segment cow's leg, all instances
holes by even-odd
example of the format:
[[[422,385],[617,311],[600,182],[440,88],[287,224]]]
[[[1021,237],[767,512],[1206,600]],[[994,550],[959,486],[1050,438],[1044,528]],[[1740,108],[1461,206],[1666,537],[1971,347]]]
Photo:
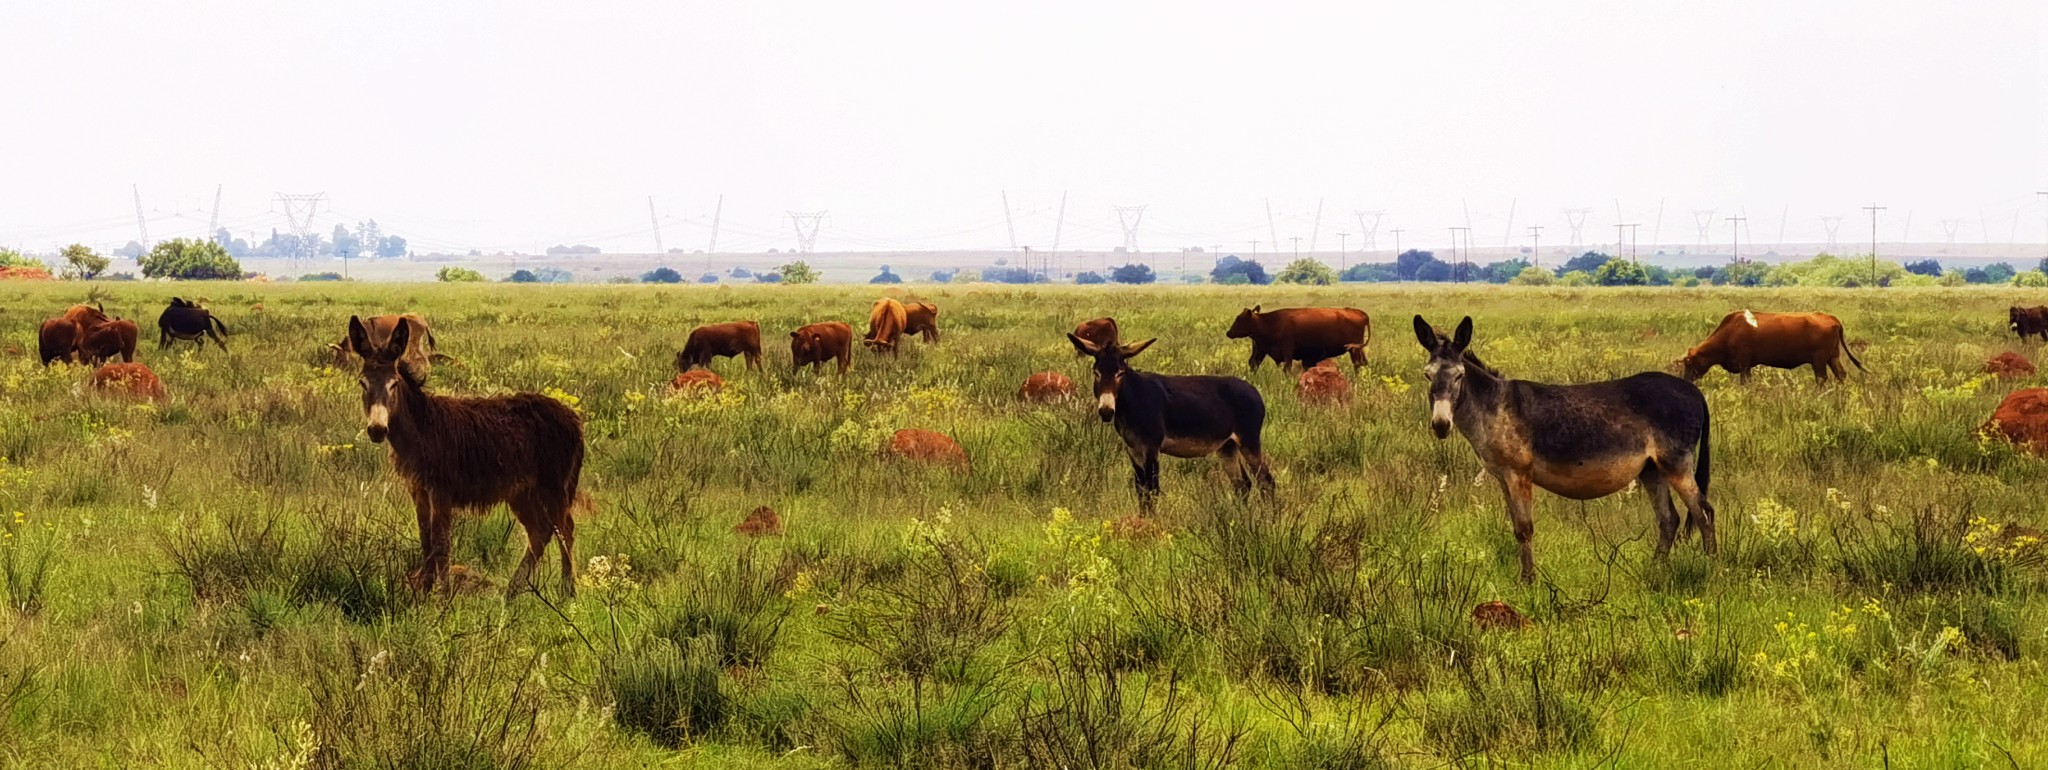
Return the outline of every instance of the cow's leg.
[[[1739,384],[1745,386],[1749,385],[1751,380],[1750,375],[1750,370],[1746,369],[1737,372]]]
[[[1533,491],[1532,480],[1524,473],[1511,470],[1500,476],[1508,513],[1518,547],[1522,583],[1532,583],[1536,576],[1533,554]]]
[[[1811,366],[1817,384],[1826,385],[1828,378],[1828,362],[1823,360],[1812,363]]]
[[[1680,518],[1671,499],[1671,491],[1660,469],[1654,462],[1647,464],[1639,480],[1650,499],[1658,528],[1659,539],[1655,549],[1656,556],[1660,559],[1666,559],[1680,527]]]
[[[1364,344],[1354,344],[1347,347],[1351,362],[1354,364],[1354,372],[1361,370],[1367,366],[1368,362]]]
[[[1252,345],[1251,353],[1249,361],[1249,367],[1251,371],[1256,372],[1262,363],[1262,359],[1266,357],[1266,352],[1258,342],[1254,341]]]
[[[750,352],[745,353],[746,365],[749,370],[760,371],[762,368],[761,360],[762,356],[759,352]]]
[[[574,533],[575,526],[574,517],[576,502],[573,498],[552,512],[552,516],[560,555],[562,588],[565,596],[572,597],[576,596],[575,581]]]
[[[1681,471],[1667,476],[1667,481],[1687,508],[1687,524],[1701,532],[1701,544],[1704,552],[1711,555],[1717,551],[1717,544],[1714,508],[1705,498],[1691,474],[1691,467],[1675,469]]]
[[[1830,366],[1834,379],[1838,381],[1845,381],[1847,376],[1847,370],[1841,359],[1838,357],[1830,361]]]
[[[553,535],[554,525],[547,508],[530,493],[508,501],[508,505],[527,537],[527,547],[507,585],[506,598],[510,600],[523,590],[534,587],[532,573]]]

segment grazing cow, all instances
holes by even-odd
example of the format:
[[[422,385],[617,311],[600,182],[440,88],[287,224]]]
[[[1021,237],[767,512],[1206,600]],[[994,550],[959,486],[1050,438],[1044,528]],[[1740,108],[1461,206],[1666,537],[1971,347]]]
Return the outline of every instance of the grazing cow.
[[[1366,350],[1371,334],[1370,318],[1364,311],[1353,308],[1288,308],[1262,312],[1260,307],[1256,305],[1242,311],[1226,334],[1229,339],[1251,338],[1252,343],[1249,367],[1256,372],[1263,359],[1270,357],[1287,372],[1294,363],[1307,368],[1328,359],[1348,354],[1355,370],[1367,364]]]
[[[927,303],[905,303],[906,318],[903,335],[919,335],[927,343],[938,343],[940,335],[936,322],[936,317],[939,311],[935,304]]]
[[[173,297],[170,304],[159,317],[160,339],[160,349],[167,349],[174,339],[192,341],[203,350],[204,344],[202,337],[210,337],[224,353],[227,349],[222,337],[228,333],[227,327],[207,309],[193,302]]]
[[[1467,351],[1474,328],[1467,316],[1447,340],[1419,316],[1413,321],[1418,342],[1428,351],[1432,432],[1441,440],[1455,427],[1468,441],[1486,469],[1501,485],[1519,549],[1522,581],[1534,580],[1532,493],[1536,485],[1570,499],[1587,500],[1615,494],[1638,480],[1649,495],[1660,528],[1656,556],[1666,558],[1681,523],[1670,497],[1674,490],[1687,508],[1684,530],[1701,532],[1703,549],[1711,555],[1716,549],[1714,510],[1707,500],[1710,472],[1709,411],[1704,395],[1693,384],[1663,372],[1648,372],[1617,380],[1561,386],[1505,378]]]
[[[837,321],[831,321],[805,325],[791,332],[790,339],[793,369],[799,369],[837,359],[839,374],[845,374],[852,364],[852,330],[849,324]]]
[[[2033,335],[2038,335],[2044,342],[2048,342],[2048,306],[2038,306],[2027,308],[2012,306],[2009,310],[2009,328],[2016,333],[2022,341]]]
[[[1072,334],[1099,347],[1120,345],[1118,323],[1111,317],[1102,317],[1080,323]]]
[[[80,326],[74,321],[60,317],[48,319],[41,323],[38,330],[39,357],[42,364],[47,366],[58,361],[69,363],[76,360],[81,339],[83,335]]]
[[[93,305],[79,304],[72,306],[60,317],[78,324],[82,329],[89,329],[95,326],[106,323],[112,319],[104,312],[103,305],[97,303]]]
[[[1833,316],[1823,313],[1754,313],[1745,310],[1729,313],[1705,341],[1690,349],[1676,364],[1688,381],[1697,381],[1715,366],[1720,366],[1748,383],[1750,369],[1759,366],[1790,369],[1811,364],[1817,381],[1825,383],[1830,372],[1838,379],[1846,376],[1839,354],[1844,354],[1861,370],[1865,368],[1849,349],[1841,322]]]
[[[895,299],[885,297],[875,302],[871,309],[870,326],[861,343],[869,349],[894,355],[899,352],[899,342],[908,324],[908,313],[904,305]]]
[[[1131,460],[1141,515],[1151,515],[1159,488],[1159,454],[1192,459],[1219,453],[1233,473],[1235,488],[1240,497],[1248,496],[1254,487],[1270,495],[1275,485],[1260,443],[1266,407],[1257,389],[1242,379],[1224,376],[1169,376],[1135,371],[1127,363],[1156,340],[1118,346],[1101,346],[1072,333],[1068,337],[1079,352],[1093,358],[1099,417],[1114,424]]]
[[[714,357],[744,357],[747,369],[761,370],[761,343],[759,327],[753,320],[701,325],[691,332],[682,351],[676,355],[675,364],[678,371],[687,371],[693,368],[709,368]]]
[[[431,363],[452,361],[453,359],[435,351],[438,344],[427,322],[419,315],[411,313],[372,316],[364,320],[372,349],[380,349],[389,340],[395,328],[402,323],[409,327],[409,347],[404,356],[406,360],[424,373]],[[333,355],[335,368],[344,370],[361,358],[361,354],[350,347],[350,341],[345,337],[337,342],[327,346]]]
[[[79,356],[83,362],[95,365],[107,362],[118,356],[125,363],[134,363],[139,331],[138,324],[129,320],[112,320],[86,329],[79,344]]]
[[[416,589],[429,592],[437,582],[448,585],[453,520],[459,511],[487,512],[495,503],[506,503],[526,532],[527,550],[508,585],[507,599],[532,585],[532,572],[551,538],[560,537],[562,592],[574,596],[574,512],[588,507],[588,499],[578,489],[585,451],[582,421],[576,412],[555,399],[535,393],[465,398],[438,396],[425,391],[423,378],[405,357],[409,350],[411,325],[397,324],[383,346],[374,345],[361,318],[350,318],[349,345],[363,356],[361,386],[368,438],[377,444],[388,440],[394,469],[406,485],[415,503],[423,553],[420,567],[409,576]]]

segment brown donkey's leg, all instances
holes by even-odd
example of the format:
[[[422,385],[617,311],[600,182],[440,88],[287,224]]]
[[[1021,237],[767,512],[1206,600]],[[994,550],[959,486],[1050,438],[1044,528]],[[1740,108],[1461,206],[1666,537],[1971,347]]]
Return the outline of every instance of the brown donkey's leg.
[[[1680,527],[1680,518],[1671,499],[1671,490],[1661,469],[1652,462],[1642,473],[1639,480],[1650,499],[1658,527],[1659,539],[1654,552],[1659,559],[1666,559]]]
[[[455,517],[455,509],[444,499],[436,499],[431,515],[431,527],[434,544],[430,558],[431,568],[431,580],[437,582],[445,594],[452,596],[454,591],[454,583],[449,579],[450,563],[452,548],[452,530]]]
[[[1525,583],[1533,583],[1536,573],[1533,557],[1533,489],[1531,479],[1524,474],[1510,470],[1500,478],[1514,535],[1517,541],[1521,566],[1521,580]]]
[[[419,564],[408,576],[408,582],[413,589],[423,593],[431,590],[433,586],[432,557],[434,547],[432,534],[433,524],[433,503],[431,491],[421,488],[414,488],[411,492],[416,508],[416,515],[420,539],[421,555]]]
[[[1710,555],[1716,553],[1717,545],[1714,509],[1701,492],[1691,474],[1691,467],[1685,467],[1665,478],[1688,509],[1688,525],[1697,528],[1701,534],[1703,551]]]

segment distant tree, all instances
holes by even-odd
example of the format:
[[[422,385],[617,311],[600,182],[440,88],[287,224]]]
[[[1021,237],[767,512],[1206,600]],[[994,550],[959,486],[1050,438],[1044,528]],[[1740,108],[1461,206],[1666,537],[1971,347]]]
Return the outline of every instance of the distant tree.
[[[1965,282],[1969,284],[1986,284],[1991,282],[1984,268],[1976,267],[1972,267],[1964,270],[1964,274]]]
[[[68,265],[65,277],[83,280],[91,280],[106,270],[110,265],[110,260],[97,254],[86,245],[74,243],[63,248],[61,254]]]
[[[2008,283],[2017,272],[2011,264],[2004,262],[1999,262],[1983,267],[1987,283]]]
[[[983,280],[981,274],[976,271],[968,269],[959,269],[951,272],[949,282],[958,284],[977,283]]]
[[[1486,264],[1480,271],[1483,279],[1489,283],[1504,284],[1521,274],[1523,270],[1531,265],[1528,260],[1517,258]]]
[[[334,272],[324,272],[320,273],[307,274],[299,276],[296,280],[303,282],[336,282],[344,280],[341,274]]]
[[[1410,276],[1411,280],[1434,282],[1450,281],[1453,277],[1453,269],[1451,265],[1431,257],[1428,261],[1420,264],[1416,269],[1415,273]]]
[[[781,276],[780,282],[790,284],[808,284],[817,282],[820,278],[820,273],[801,259],[784,264],[777,268]]]
[[[1397,255],[1396,264],[1400,280],[1445,280],[1450,276],[1447,266],[1442,272],[1443,278],[1432,279],[1423,277],[1425,271],[1436,272],[1431,266],[1443,264],[1436,258],[1432,252],[1414,249],[1410,249]]]
[[[1524,268],[1507,282],[1513,285],[1536,286],[1548,286],[1554,284],[1557,279],[1550,271],[1531,265]]]
[[[515,271],[503,280],[513,283],[538,283],[542,282],[539,276],[529,269],[520,269]]]
[[[352,257],[363,255],[360,239],[343,224],[337,223],[334,227],[333,236],[329,245],[332,255]]]
[[[2032,288],[2048,288],[2048,275],[2038,270],[2030,270],[2017,273],[2012,279],[2012,284],[2017,287]]]
[[[1603,265],[1610,261],[1611,256],[1594,251],[1587,251],[1569,260],[1562,266],[1557,271],[1560,276],[1570,272],[1579,271],[1593,274]]]
[[[1950,269],[1943,273],[1941,277],[1937,280],[1937,285],[1948,287],[1964,286],[1968,283],[1966,275],[1964,271],[1955,269]]]
[[[138,259],[146,252],[145,247],[138,241],[131,240],[113,253],[117,256],[129,259]]]
[[[1004,266],[1008,265],[1008,261],[1006,257],[999,257],[994,260],[993,264],[996,266]]]
[[[776,284],[784,283],[785,279],[783,275],[771,272],[767,273],[756,274],[755,281],[759,283]]]
[[[17,250],[6,248],[0,248],[0,268],[15,267],[47,269],[47,265],[41,261],[25,256]]]
[[[1668,286],[1674,283],[1674,272],[1660,265],[1650,264],[1641,267],[1645,273],[1648,285],[1657,286]],[[1681,275],[1686,278],[1692,277],[1680,271]]]
[[[1703,280],[1711,280],[1717,273],[1720,269],[1712,266],[1704,266],[1693,269],[1692,274],[1696,277]]]
[[[576,245],[565,245],[557,244],[546,249],[546,255],[551,256],[591,256],[602,254],[600,247],[580,244]]]
[[[1718,285],[1750,286],[1761,286],[1770,274],[1770,266],[1761,262],[1732,262],[1716,270],[1712,278],[1713,282]]]
[[[870,280],[870,284],[899,284],[904,281],[900,276],[892,272],[888,265],[883,265],[880,272]]]
[[[1457,263],[1448,263],[1450,268],[1452,281],[1461,282],[1475,282],[1484,280],[1483,267],[1462,261]]]
[[[378,240],[375,250],[376,256],[383,258],[395,258],[405,256],[408,250],[408,240],[402,236],[396,235],[385,235]]]
[[[661,266],[643,274],[640,278],[641,282],[648,283],[676,284],[682,282],[683,276],[677,271],[669,267]]]
[[[1029,284],[1043,282],[1044,278],[1036,272],[1022,267],[994,267],[981,272],[980,280],[992,282],[1011,284]]]
[[[699,277],[698,282],[704,284],[715,284],[720,280],[716,273],[708,272]]]
[[[481,282],[485,280],[484,276],[476,270],[458,266],[446,266],[437,271],[436,276],[440,282]]]
[[[229,255],[222,246],[210,240],[193,240],[179,238],[157,243],[140,261],[144,277],[189,280],[240,279],[243,274],[239,263]]]
[[[729,272],[729,277],[737,279],[745,279],[753,277],[752,273],[745,267],[735,266]]]
[[[1903,268],[1909,273],[1919,275],[1939,277],[1944,273],[1943,268],[1937,260],[1931,259],[1926,259],[1906,263]],[[2044,259],[2043,264],[2048,266],[2048,259]]]
[[[1108,280],[1098,273],[1091,271],[1087,271],[1078,274],[1075,279],[1076,284],[1106,284]]]
[[[573,283],[575,279],[573,274],[570,270],[553,266],[544,266],[531,269],[533,273],[540,283]]]
[[[1337,276],[1335,271],[1325,264],[1312,258],[1303,257],[1295,260],[1284,267],[1274,277],[1275,283],[1315,285],[1329,285],[1336,282]]]
[[[1210,273],[1212,281],[1220,284],[1245,283],[1263,285],[1272,282],[1263,266],[1255,260],[1246,260],[1233,255],[1220,258]]]
[[[930,276],[931,281],[939,283],[949,283],[958,271],[957,269],[940,269],[932,272]]]
[[[1582,270],[1568,272],[1558,277],[1558,284],[1565,286],[1588,286],[1595,285],[1593,274]]]
[[[1139,263],[1128,263],[1111,270],[1109,277],[1111,281],[1122,284],[1150,284],[1156,280],[1156,275],[1150,266]]]
[[[1648,283],[1648,276],[1642,267],[1631,261],[1619,259],[1609,259],[1593,272],[1595,282],[1604,286],[1640,286]]]
[[[1342,281],[1349,282],[1388,282],[1400,280],[1398,263],[1363,263],[1350,266],[1340,276]]]

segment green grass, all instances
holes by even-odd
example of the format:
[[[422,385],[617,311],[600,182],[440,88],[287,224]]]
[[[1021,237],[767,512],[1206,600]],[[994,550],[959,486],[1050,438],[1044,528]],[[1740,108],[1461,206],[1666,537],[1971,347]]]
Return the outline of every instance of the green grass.
[[[0,766],[103,767],[1354,767],[2030,767],[2048,764],[2048,731],[2031,707],[2048,697],[2048,609],[2039,554],[2009,554],[1969,536],[2010,521],[2040,528],[2048,465],[1975,434],[2012,383],[1979,379],[1983,359],[2017,345],[2002,324],[2024,290],[1659,290],[1378,287],[1020,288],[945,285],[892,290],[940,304],[945,341],[890,360],[860,353],[850,377],[790,372],[784,333],[804,322],[864,319],[871,287],[742,287],[113,284],[107,310],[149,326],[169,295],[204,296],[231,328],[230,353],[142,350],[171,393],[167,404],[143,407],[91,393],[83,369],[35,365],[34,324],[85,296],[82,284],[0,285],[0,587]],[[1410,316],[1477,319],[1475,350],[1512,377],[1573,383],[1665,368],[1731,309],[1832,311],[1871,370],[1821,389],[1806,372],[1763,371],[1747,389],[1717,371],[1702,383],[1715,414],[1713,484],[1724,552],[1710,559],[1688,541],[1658,564],[1649,505],[1638,491],[1584,503],[1538,495],[1535,585],[1521,586],[1500,496],[1462,439],[1432,439]],[[581,595],[547,593],[505,603],[491,587],[451,599],[413,596],[402,583],[418,552],[412,509],[380,446],[365,440],[355,377],[324,367],[348,315],[420,311],[457,364],[433,369],[437,392],[560,391],[586,415],[593,514],[578,524]],[[1115,315],[1128,338],[1160,337],[1135,363],[1147,371],[1246,375],[1265,394],[1278,500],[1240,506],[1215,460],[1165,461],[1157,537],[1113,526],[1136,511],[1122,445],[1085,402],[1027,406],[1015,394],[1026,374],[1054,369],[1089,384],[1063,333],[1098,315]],[[1351,406],[1303,405],[1277,370],[1245,371],[1246,345],[1222,337],[1238,308],[1252,304],[1364,307],[1378,331]],[[723,395],[668,399],[672,355],[696,323],[756,319],[770,345],[765,373],[722,359]],[[504,511],[458,526],[454,559],[501,588],[524,542]],[[967,473],[911,467],[876,457],[889,433],[910,426],[953,434],[972,457]],[[1535,620],[1526,632],[1480,631],[1469,620],[1474,605],[1498,598]],[[731,529],[760,504],[781,514],[787,534],[755,541]]]

